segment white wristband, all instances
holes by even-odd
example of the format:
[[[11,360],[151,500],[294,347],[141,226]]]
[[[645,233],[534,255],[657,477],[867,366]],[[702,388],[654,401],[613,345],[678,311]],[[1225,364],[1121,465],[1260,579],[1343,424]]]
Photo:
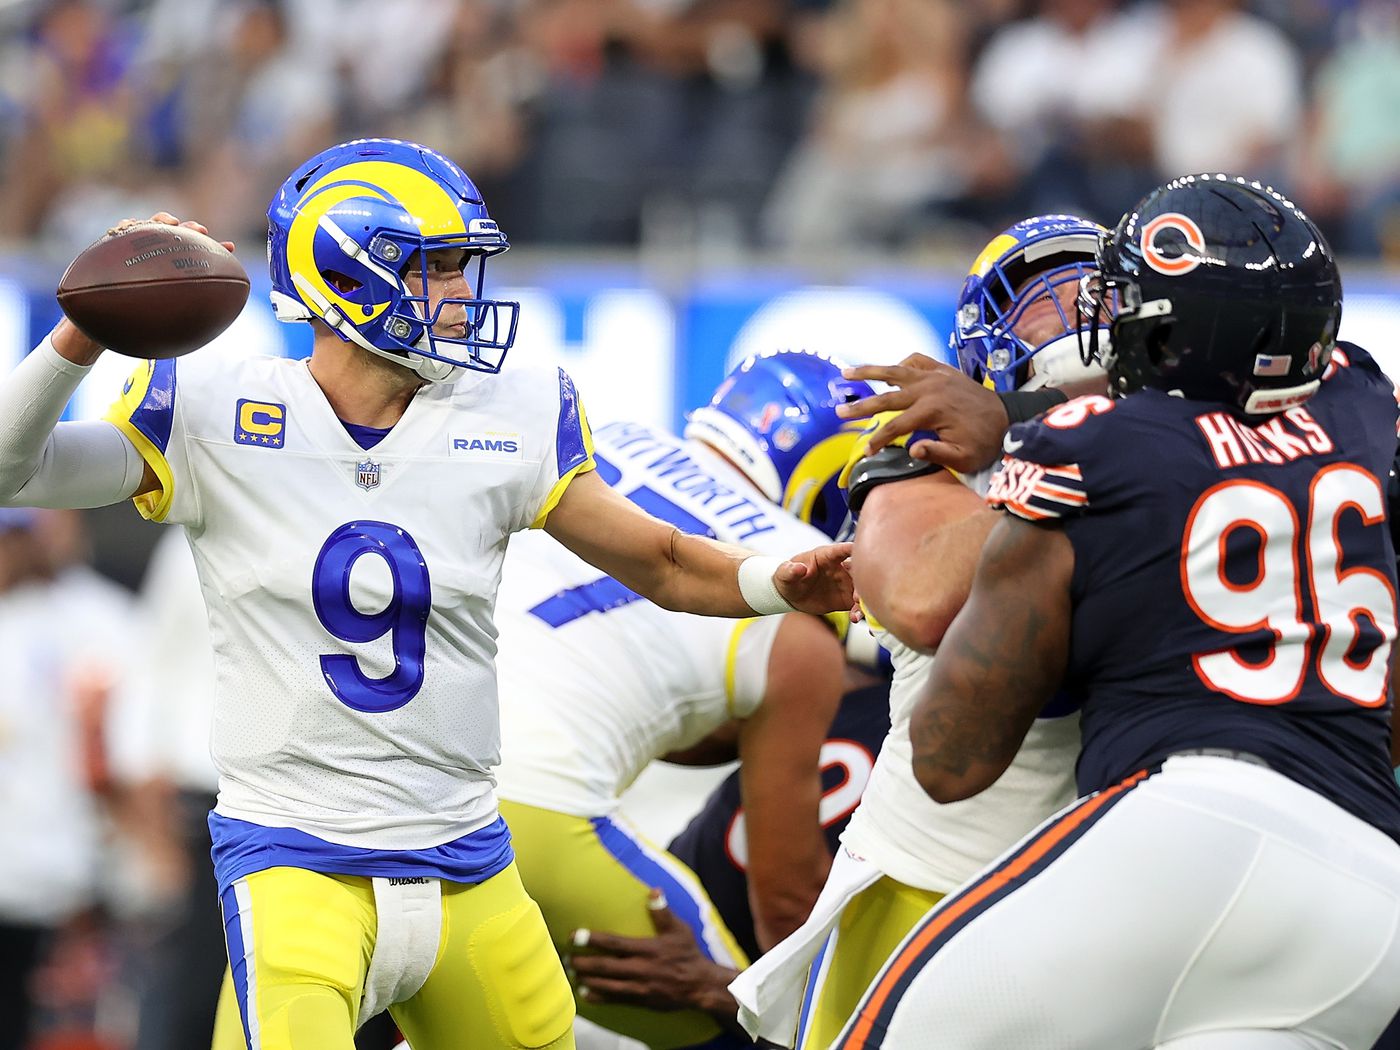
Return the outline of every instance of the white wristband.
[[[779,592],[773,577],[782,563],[780,559],[758,555],[753,555],[743,560],[738,567],[737,580],[742,597],[755,613],[761,615],[773,615],[797,611]]]

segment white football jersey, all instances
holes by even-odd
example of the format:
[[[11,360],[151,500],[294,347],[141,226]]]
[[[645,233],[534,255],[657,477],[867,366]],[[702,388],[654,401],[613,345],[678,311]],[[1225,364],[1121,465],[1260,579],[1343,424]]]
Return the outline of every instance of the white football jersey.
[[[870,861],[895,880],[921,889],[949,893],[1033,828],[1075,798],[1074,766],[1080,744],[1078,715],[1037,719],[1009,768],[990,788],[968,799],[947,804],[933,802],[913,776],[910,723],[913,707],[936,657],[907,648],[886,632],[876,631],[878,639],[891,653],[896,672],[890,690],[890,731],[882,747],[860,803],[842,835],[842,844],[851,852]]]
[[[460,838],[497,819],[490,772],[499,750],[493,607],[508,537],[543,521],[574,476],[592,466],[589,430],[569,378],[561,371],[521,367],[420,389],[393,430],[368,452],[351,437],[302,361],[258,357],[236,362],[195,355],[141,366],[108,417],[134,442],[160,479],[161,489],[136,501],[146,516],[187,526],[209,615],[217,678],[212,748],[221,779],[217,814],[263,827],[292,829],[333,844],[379,850],[423,850]]]
[[[1078,714],[1037,719],[1009,768],[990,788],[968,799],[948,804],[935,803],[914,778],[910,726],[913,709],[936,657],[911,649],[872,623],[878,640],[891,654],[895,670],[890,693],[890,728],[860,803],[841,837],[846,850],[870,861],[896,881],[925,890],[949,893],[1076,796],[1074,770],[1080,743]],[[960,479],[976,492],[985,493],[991,470]]]
[[[762,699],[769,655],[781,616],[738,621],[666,611],[644,600],[542,534],[513,538],[496,611],[501,637],[498,657],[503,737],[499,790],[502,798],[583,817],[603,816],[615,809],[619,795],[654,757],[694,744],[729,718],[747,716]],[[649,512],[687,531],[746,545],[772,556],[788,556],[830,542],[826,536],[763,498],[737,470],[705,446],[641,424],[611,423],[594,430],[596,466],[602,479]]]

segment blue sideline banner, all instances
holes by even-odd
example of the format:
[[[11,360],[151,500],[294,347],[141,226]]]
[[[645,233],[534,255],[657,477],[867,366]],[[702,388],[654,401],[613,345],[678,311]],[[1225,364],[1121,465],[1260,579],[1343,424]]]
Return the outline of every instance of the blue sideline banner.
[[[871,271],[841,286],[810,285],[797,275],[773,271],[721,272],[701,275],[686,285],[661,287],[625,269],[575,266],[536,271],[525,285],[491,287],[492,296],[522,302],[518,339],[506,364],[529,362],[561,365],[573,375],[593,420],[625,419],[678,428],[688,409],[705,402],[727,369],[749,354],[779,349],[812,349],[853,362],[895,362],[914,351],[947,361],[947,337],[961,274],[950,272]],[[44,281],[24,276],[25,268],[11,264],[0,278],[0,367],[11,368],[60,317],[52,291],[57,274]],[[1393,375],[1400,375],[1400,285],[1373,277],[1349,279],[1341,335],[1367,347]],[[255,271],[249,304],[232,328],[202,352],[241,355],[267,353],[302,359],[311,351],[310,327],[276,323],[268,301],[267,277]],[[132,364],[109,353],[80,391],[69,413],[75,418],[97,417],[110,405]]]

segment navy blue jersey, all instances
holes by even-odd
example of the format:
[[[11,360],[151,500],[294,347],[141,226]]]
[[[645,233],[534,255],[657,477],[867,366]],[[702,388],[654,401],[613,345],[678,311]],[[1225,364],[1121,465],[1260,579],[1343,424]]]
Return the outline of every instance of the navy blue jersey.
[[[1084,697],[1078,778],[1081,792],[1099,790],[1184,749],[1221,748],[1247,752],[1400,840],[1400,794],[1390,766],[1389,642],[1395,637],[1396,563],[1385,516],[1387,475],[1396,452],[1397,403],[1391,383],[1363,350],[1343,343],[1319,391],[1306,403],[1260,422],[1235,416],[1223,407],[1147,389],[1123,399],[1081,398],[1009,431],[1005,464],[990,488],[988,502],[1033,521],[1060,521],[1075,550],[1071,650],[1065,686]]]
[[[738,772],[723,780],[699,812],[671,843],[668,849],[696,873],[729,930],[752,960],[762,953],[756,941],[745,870],[747,852]],[[821,752],[823,795],[820,813],[829,851],[835,856],[839,838],[860,799],[889,726],[889,683],[851,691],[843,697]]]

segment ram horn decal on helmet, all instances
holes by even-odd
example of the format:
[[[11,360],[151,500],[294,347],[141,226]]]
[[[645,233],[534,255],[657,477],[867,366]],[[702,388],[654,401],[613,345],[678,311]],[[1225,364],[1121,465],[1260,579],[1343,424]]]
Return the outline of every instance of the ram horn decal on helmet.
[[[976,258],[959,295],[950,344],[963,372],[1000,392],[1046,385],[1056,385],[1086,377],[1100,368],[1096,362],[1081,360],[1079,334],[1086,320],[1079,307],[1080,292],[1093,277],[1095,252],[1106,229],[1076,215],[1053,214],[1031,217],[1013,225],[994,238]],[[1047,329],[1045,335],[1027,339],[1024,333],[1026,314],[1041,303],[1053,304],[1059,323],[1034,326]]]

